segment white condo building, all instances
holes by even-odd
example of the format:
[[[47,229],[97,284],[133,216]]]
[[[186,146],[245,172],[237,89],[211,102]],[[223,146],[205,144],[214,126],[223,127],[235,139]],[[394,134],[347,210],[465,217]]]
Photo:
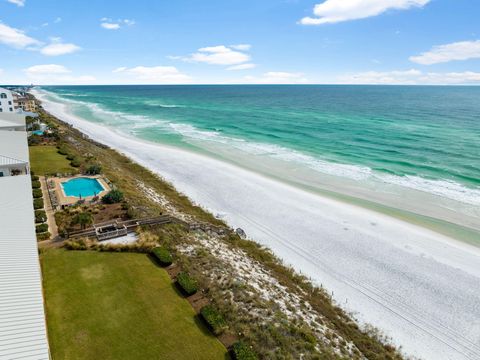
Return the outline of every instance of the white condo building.
[[[11,112],[9,113],[15,112],[15,109],[13,95],[11,91],[4,88],[0,88],[0,113]]]

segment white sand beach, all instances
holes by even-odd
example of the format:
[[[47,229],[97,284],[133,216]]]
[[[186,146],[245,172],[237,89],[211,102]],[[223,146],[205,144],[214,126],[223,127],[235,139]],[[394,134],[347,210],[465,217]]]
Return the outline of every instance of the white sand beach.
[[[480,249],[385,215],[310,193],[217,160],[169,147],[137,140],[67,113],[64,105],[47,101],[40,92],[35,92],[47,111],[78,128],[92,138],[116,149],[172,182],[176,188],[213,213],[218,214],[233,227],[242,227],[250,238],[268,247],[287,263],[327,289],[341,306],[353,312],[360,321],[370,323],[380,328],[410,355],[426,359],[480,359]]]

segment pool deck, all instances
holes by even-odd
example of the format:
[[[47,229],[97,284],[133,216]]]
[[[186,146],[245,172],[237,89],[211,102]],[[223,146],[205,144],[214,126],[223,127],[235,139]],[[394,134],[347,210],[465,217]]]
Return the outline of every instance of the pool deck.
[[[104,190],[98,193],[97,196],[101,198],[108,193],[111,189],[109,185],[105,182],[104,178],[100,175],[88,176],[90,175],[77,175],[77,176],[65,178],[54,178],[48,179],[55,182],[55,192],[57,196],[58,202],[60,206],[71,205],[75,204],[80,200],[79,197],[73,196],[66,196],[62,184],[64,182],[78,178],[82,178],[97,179],[102,186]],[[81,198],[86,201],[91,200],[95,196],[89,196]]]

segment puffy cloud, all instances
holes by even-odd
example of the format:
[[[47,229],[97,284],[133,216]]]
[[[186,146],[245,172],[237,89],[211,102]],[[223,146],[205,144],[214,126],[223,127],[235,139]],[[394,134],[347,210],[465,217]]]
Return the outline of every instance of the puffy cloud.
[[[480,39],[475,41],[465,41],[452,43],[433,47],[430,51],[423,53],[417,56],[413,56],[409,58],[412,62],[424,65],[429,65],[448,62],[458,60],[465,60],[477,58],[480,58]]]
[[[316,17],[306,17],[301,19],[300,23],[306,25],[318,25],[366,18],[379,15],[389,10],[405,10],[414,7],[423,7],[432,0],[345,0],[327,0],[322,3],[315,5],[313,12]]]
[[[233,47],[229,47],[222,45],[217,46],[205,47],[198,49],[198,51],[188,56],[184,57],[170,57],[176,59],[180,59],[185,61],[194,62],[204,63],[216,65],[236,65],[248,62],[251,58],[250,55],[235,49]],[[246,45],[241,45],[239,46],[243,47]]]
[[[131,19],[121,19],[113,20],[110,18],[105,17],[101,19],[101,23],[100,26],[105,29],[110,30],[116,30],[120,29],[123,25],[130,26],[134,25],[136,23],[135,20]]]
[[[43,55],[52,56],[56,56],[68,54],[78,51],[82,48],[74,44],[70,43],[62,43],[60,39],[56,39],[50,44],[42,48],[40,51]]]
[[[370,71],[353,74],[344,75],[339,78],[339,83],[348,84],[377,84],[400,85],[450,85],[473,84],[480,84],[480,73],[468,71],[462,72],[457,72],[437,73],[431,72],[425,73],[415,69],[411,69],[409,70],[400,70],[380,72],[376,71]]]
[[[7,0],[8,2],[16,5],[20,7],[24,7],[25,5],[25,0]]]
[[[116,68],[113,72],[119,74],[125,74],[143,82],[152,83],[185,83],[190,82],[191,78],[187,75],[179,71],[176,67],[170,66],[153,66],[151,67],[141,66],[131,68],[123,67]]]
[[[41,44],[41,42],[37,40],[26,35],[23,30],[16,29],[0,22],[0,43],[17,48],[25,48],[31,46],[36,46]]]
[[[71,75],[71,71],[63,65],[51,64],[43,64],[41,65],[35,65],[30,67],[23,70],[29,80],[37,84],[81,84],[83,83],[88,84],[93,83],[96,81],[95,77],[88,75],[83,75],[79,76]]]
[[[244,63],[246,64],[241,64],[228,67],[226,70],[232,71],[237,70],[244,70],[251,69],[256,67],[256,65],[252,63]]]
[[[308,83],[308,79],[304,75],[303,73],[279,72],[275,72],[271,71],[273,72],[268,72],[264,73],[261,77],[247,76],[244,78],[248,83],[267,84],[301,84]]]
[[[251,45],[249,44],[239,44],[235,45],[231,45],[230,48],[241,51],[249,51],[251,49]]]

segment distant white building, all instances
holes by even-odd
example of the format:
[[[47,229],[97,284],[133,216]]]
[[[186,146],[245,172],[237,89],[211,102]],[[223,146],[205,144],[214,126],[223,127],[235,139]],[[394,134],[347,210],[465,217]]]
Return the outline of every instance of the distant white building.
[[[13,96],[11,91],[4,88],[0,88],[0,113],[5,112],[15,112],[15,109]]]

